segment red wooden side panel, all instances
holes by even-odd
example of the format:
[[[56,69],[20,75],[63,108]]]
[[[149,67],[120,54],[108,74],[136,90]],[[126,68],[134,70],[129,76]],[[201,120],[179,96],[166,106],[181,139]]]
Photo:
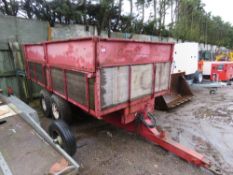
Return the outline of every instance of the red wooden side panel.
[[[95,70],[95,44],[93,40],[89,39],[87,40],[69,40],[61,42],[58,42],[46,43],[47,50],[47,54],[48,62],[50,65],[57,66],[70,69],[87,71],[92,72],[96,71]]]
[[[97,48],[99,49],[97,50],[98,56],[98,62],[100,66],[124,65],[131,64],[129,65],[136,64],[144,64],[156,62],[165,62],[170,61],[172,60],[171,55],[173,47],[173,44],[154,43],[146,42],[139,42],[127,40],[99,40]]]
[[[29,61],[44,62],[45,62],[45,56],[44,49],[42,44],[35,44],[33,45],[25,45],[26,59]]]

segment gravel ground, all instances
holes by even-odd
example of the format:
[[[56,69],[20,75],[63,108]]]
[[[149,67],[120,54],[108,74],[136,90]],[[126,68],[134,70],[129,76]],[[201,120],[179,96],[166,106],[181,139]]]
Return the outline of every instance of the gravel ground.
[[[96,120],[88,116],[86,120],[75,120],[71,127],[77,139],[78,148],[74,158],[81,165],[80,174],[83,175],[156,175],[179,175],[183,174],[188,175],[208,175],[212,174],[204,169],[193,166],[182,160],[176,156],[134,134],[129,133],[105,123],[105,122]],[[192,101],[168,112],[156,111],[158,115],[157,121],[162,128],[168,132],[173,139],[190,148],[194,149],[203,154],[216,165],[221,168],[222,174],[233,175],[233,98],[232,87],[226,87],[219,89],[216,94],[210,95],[208,89],[193,87],[194,96]],[[50,120],[46,119],[41,112],[38,106],[38,101],[32,104],[38,111],[41,117],[42,125],[46,130]]]
[[[200,88],[196,88],[196,87],[192,89],[195,95],[191,102],[181,107],[176,109],[169,112],[158,112],[159,118],[159,122],[162,127],[169,132],[172,138],[176,140],[190,148],[194,149],[203,154],[213,163],[222,170],[222,174],[226,174],[229,175],[233,174],[233,92],[233,86],[229,86],[218,89],[216,94],[210,95],[207,89]]]

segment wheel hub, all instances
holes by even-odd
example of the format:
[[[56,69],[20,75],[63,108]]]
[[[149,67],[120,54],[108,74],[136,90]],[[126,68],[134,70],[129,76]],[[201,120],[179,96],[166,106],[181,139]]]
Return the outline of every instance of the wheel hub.
[[[60,118],[59,113],[59,112],[56,105],[53,103],[52,106],[52,112],[55,119],[59,119]]]
[[[200,83],[201,81],[202,83],[203,78],[202,74],[199,74],[198,78]]]
[[[63,143],[61,136],[58,135],[54,140],[54,143],[59,144],[61,147]]]
[[[45,112],[47,109],[46,102],[45,104],[45,99],[43,97],[41,100],[42,108]]]

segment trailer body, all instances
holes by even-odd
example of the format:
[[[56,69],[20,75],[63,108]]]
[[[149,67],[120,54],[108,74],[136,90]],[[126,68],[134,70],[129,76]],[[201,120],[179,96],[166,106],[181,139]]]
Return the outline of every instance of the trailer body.
[[[211,81],[230,81],[233,77],[233,63],[231,62],[220,62],[222,63],[218,63],[212,64],[211,69],[211,75],[210,77]]]
[[[50,91],[56,94],[84,110],[94,116],[100,119],[107,114],[121,110],[126,114],[124,121],[129,122],[127,115],[137,112],[143,108],[148,102],[152,103],[155,97],[169,92],[170,74],[172,59],[173,44],[143,42],[124,40],[93,38],[83,38],[81,39],[68,40],[60,41],[46,42],[39,44],[28,44],[24,46],[27,69],[27,74],[28,78]]]
[[[101,119],[118,127],[126,129],[127,131],[134,132],[151,141],[157,144],[186,160],[198,166],[208,167],[209,165],[204,156],[173,141],[157,126],[155,119],[155,97],[162,96],[170,92],[171,67],[173,59],[173,43],[166,43],[144,42],[131,40],[105,39],[97,37],[85,38],[58,41],[46,42],[38,44],[25,44],[24,49],[26,64],[27,77],[40,85],[49,91],[72,103],[96,118]]]

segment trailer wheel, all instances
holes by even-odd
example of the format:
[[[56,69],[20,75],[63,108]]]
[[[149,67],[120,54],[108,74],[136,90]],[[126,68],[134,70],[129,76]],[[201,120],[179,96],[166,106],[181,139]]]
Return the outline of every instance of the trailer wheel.
[[[43,111],[46,117],[49,117],[47,118],[51,117],[51,107],[50,94],[49,92],[45,90],[41,90],[40,93],[40,104]]]
[[[194,82],[197,83],[202,83],[203,79],[203,74],[202,73],[197,71],[195,74],[194,78]]]
[[[55,143],[61,146],[69,155],[73,156],[75,154],[77,146],[76,145],[76,140],[74,135],[71,131],[68,126],[64,121],[60,120],[55,120],[49,127],[49,134],[52,138],[54,142]]]
[[[68,102],[67,102],[61,98],[56,95],[53,94],[51,97],[51,107],[52,115],[55,120],[57,120],[61,119],[69,123],[71,120],[71,110]]]

